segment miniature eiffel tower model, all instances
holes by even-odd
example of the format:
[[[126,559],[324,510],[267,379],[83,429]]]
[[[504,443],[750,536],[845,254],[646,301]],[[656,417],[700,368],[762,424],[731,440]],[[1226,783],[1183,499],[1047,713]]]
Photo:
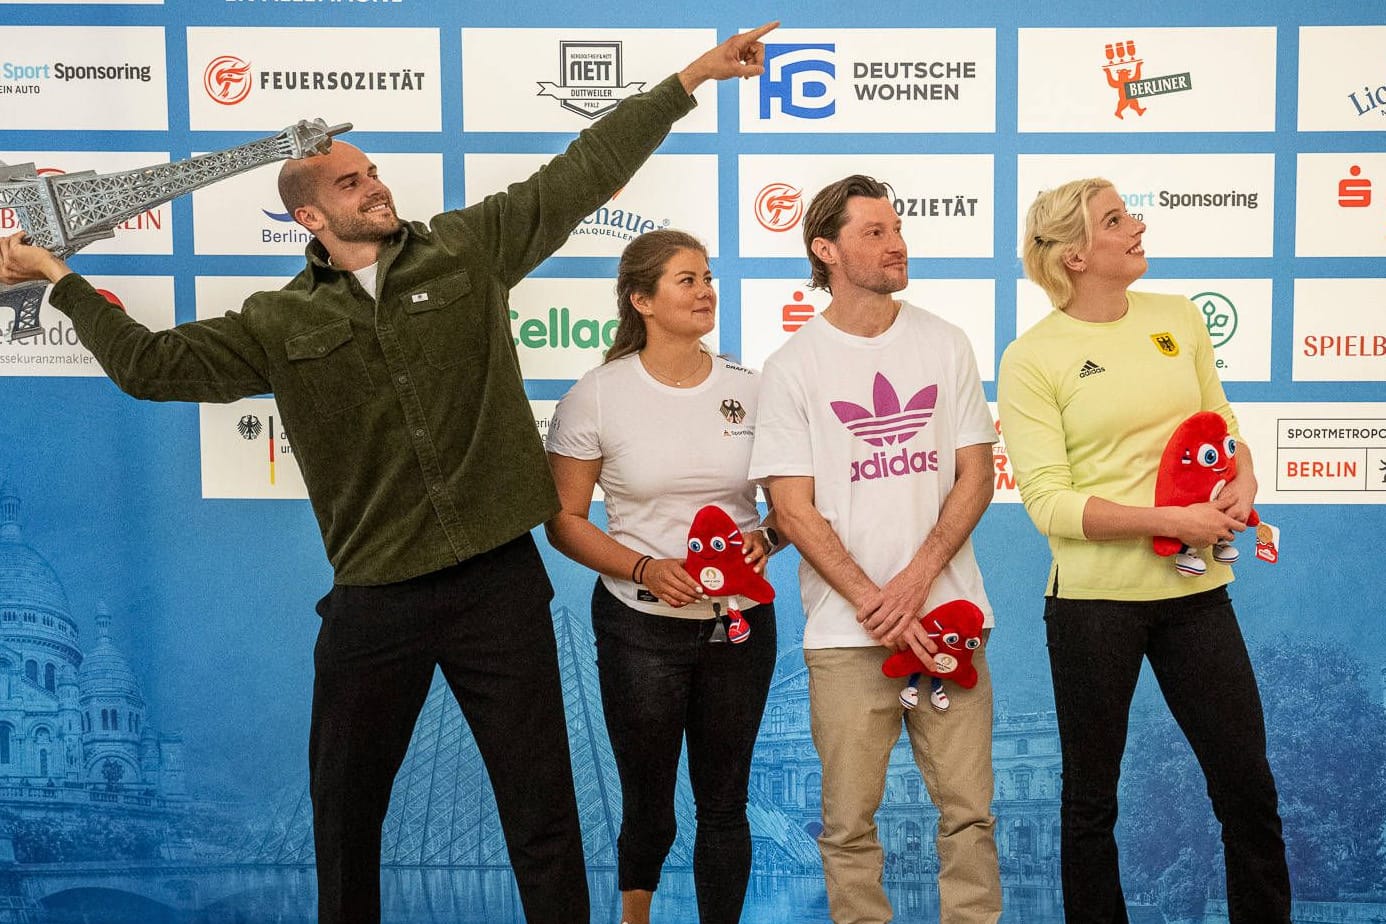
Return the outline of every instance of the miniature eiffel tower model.
[[[97,174],[93,171],[39,177],[33,163],[10,166],[0,163],[0,206],[14,209],[29,241],[64,259],[92,242],[113,237],[115,226],[151,208],[218,181],[276,161],[302,158],[329,152],[333,136],[351,130],[350,122],[330,127],[321,119],[303,120],[277,134],[228,149],[181,161],[108,174]],[[9,339],[18,340],[39,332],[39,310],[47,282],[33,282],[0,288],[0,307],[11,307],[16,314]]]

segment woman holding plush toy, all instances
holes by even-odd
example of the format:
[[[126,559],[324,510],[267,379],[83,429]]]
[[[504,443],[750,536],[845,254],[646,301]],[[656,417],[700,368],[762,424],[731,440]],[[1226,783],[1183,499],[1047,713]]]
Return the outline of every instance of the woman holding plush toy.
[[[999,417],[1021,496],[1030,517],[1049,540],[1053,558],[1046,588],[1045,619],[1063,761],[1061,867],[1067,922],[1127,922],[1114,837],[1119,773],[1132,697],[1143,659],[1148,658],[1167,703],[1201,764],[1224,841],[1230,924],[1289,922],[1290,890],[1275,785],[1267,762],[1263,715],[1255,678],[1225,585],[1233,579],[1226,549],[1178,569],[1152,549],[1152,537],[1171,537],[1192,551],[1222,546],[1246,528],[1257,487],[1249,456],[1238,451],[1239,470],[1214,498],[1184,506],[1152,506],[1162,450],[1183,421],[1199,411],[1213,411],[1226,421],[1235,441],[1236,422],[1217,375],[1210,338],[1199,310],[1186,298],[1127,290],[1148,268],[1141,240],[1146,226],[1127,212],[1122,198],[1107,180],[1086,178],[1041,193],[1028,211],[1022,256],[1027,276],[1044,289],[1056,309],[1006,348],[998,378]]]
[[[760,572],[777,539],[772,527],[759,524],[754,483],[747,480],[757,407],[758,375],[707,351],[701,340],[714,329],[716,300],[705,247],[681,231],[661,230],[638,236],[623,251],[617,277],[618,328],[603,365],[585,375],[561,401],[550,424],[547,447],[563,509],[545,526],[553,547],[600,574],[591,603],[604,713],[622,788],[623,816],[617,847],[623,922],[645,924],[664,860],[675,838],[674,784],[683,740],[687,737],[689,774],[697,807],[693,881],[703,924],[734,924],[739,921],[751,865],[751,841],[746,809],[752,751],[777,654],[774,604],[740,600],[741,617],[724,627],[705,591],[737,589],[720,576]],[[702,566],[721,554],[715,586],[702,587],[683,566],[694,546]],[[587,519],[596,484],[604,491],[608,524],[605,533]],[[716,505],[732,519],[698,513],[706,505]]]

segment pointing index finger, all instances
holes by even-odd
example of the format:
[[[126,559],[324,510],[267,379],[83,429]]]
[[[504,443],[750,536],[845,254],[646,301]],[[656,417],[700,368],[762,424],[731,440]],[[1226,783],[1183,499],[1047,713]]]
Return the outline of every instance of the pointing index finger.
[[[750,42],[758,41],[760,38],[780,25],[780,20],[768,22],[757,28],[746,33],[742,33],[739,37],[743,40]]]

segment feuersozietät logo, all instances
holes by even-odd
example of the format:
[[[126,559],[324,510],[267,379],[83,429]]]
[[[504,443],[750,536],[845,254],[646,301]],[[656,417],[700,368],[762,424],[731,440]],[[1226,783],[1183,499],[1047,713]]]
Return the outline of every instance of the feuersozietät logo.
[[[821,119],[831,117],[835,112],[835,101],[832,90],[836,74],[835,45],[831,43],[766,43],[765,48],[765,70],[760,79],[759,119],[771,119],[777,113],[803,119]]]
[[[252,87],[250,63],[232,55],[220,55],[211,60],[204,71],[203,81],[204,89],[213,102],[223,105],[230,106],[238,104],[248,97]]]
[[[872,409],[853,402],[842,400],[829,402],[833,412],[854,436],[873,447],[899,446],[899,452],[882,451],[872,452],[865,460],[854,460],[851,464],[850,480],[854,483],[859,481],[902,476],[938,470],[937,451],[932,449],[912,452],[903,445],[925,428],[932,418],[938,395],[938,385],[930,385],[915,392],[902,406],[896,389],[883,373],[877,372],[873,380]]]
[[[1144,61],[1137,56],[1136,41],[1128,39],[1109,43],[1104,46],[1106,64],[1102,66],[1108,85],[1117,92],[1118,101],[1114,114],[1116,118],[1124,120],[1124,113],[1128,110],[1141,117],[1147,110],[1139,101],[1148,97],[1192,90],[1191,74],[1187,72],[1147,78],[1143,76]]]
[[[797,226],[803,213],[802,190],[782,182],[772,182],[761,189],[757,195],[754,204],[754,213],[757,221],[765,229],[774,232],[788,231]]]
[[[1226,296],[1220,293],[1208,291],[1196,294],[1190,298],[1201,311],[1214,348],[1221,347],[1232,339],[1238,327],[1238,314],[1234,303]]]
[[[644,82],[623,83],[622,41],[559,41],[560,78],[558,83],[539,81],[539,95],[557,99],[562,107],[593,121],[611,110],[622,100],[644,90]]]

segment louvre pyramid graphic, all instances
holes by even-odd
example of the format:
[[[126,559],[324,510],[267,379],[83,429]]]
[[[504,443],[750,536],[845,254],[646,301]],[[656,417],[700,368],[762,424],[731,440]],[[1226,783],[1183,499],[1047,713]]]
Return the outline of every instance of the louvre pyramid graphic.
[[[486,869],[510,867],[492,790],[475,742],[448,688],[439,675],[427,698],[395,785],[383,832],[382,859],[383,866]],[[561,604],[554,611],[570,746],[588,869],[615,869],[615,846],[621,819],[621,792],[602,715],[593,637],[586,617]],[[301,866],[313,862],[311,811],[305,772],[301,782],[270,800],[266,817],[237,851],[237,861]],[[749,810],[755,852],[778,869],[817,870],[820,861],[816,843],[779,809],[752,789]],[[684,767],[675,793],[679,832],[665,866],[671,869],[692,868],[695,807]]]

